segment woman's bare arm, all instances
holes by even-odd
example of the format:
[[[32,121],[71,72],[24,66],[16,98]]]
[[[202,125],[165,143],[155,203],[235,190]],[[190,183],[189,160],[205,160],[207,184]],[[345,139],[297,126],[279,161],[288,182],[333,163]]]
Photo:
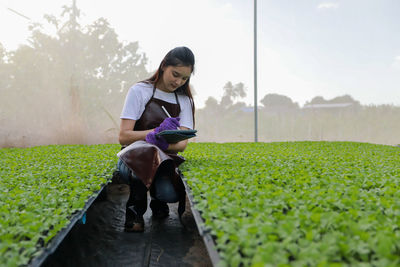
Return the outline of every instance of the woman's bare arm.
[[[154,129],[147,130],[143,131],[135,131],[133,130],[136,122],[135,120],[125,119],[121,119],[120,130],[119,137],[119,141],[121,145],[128,145],[136,141],[141,140],[145,140],[146,135],[150,132],[154,130]]]
[[[153,129],[141,131],[134,131],[133,129],[135,125],[136,121],[134,120],[125,119],[121,119],[120,131],[119,136],[119,141],[121,145],[128,145],[136,141],[143,140],[145,140],[146,135],[150,132],[155,130]],[[187,145],[188,141],[189,140],[183,140],[179,142],[174,144],[169,144],[167,151],[177,152],[181,152],[184,151]],[[184,127],[180,127],[180,129],[184,130],[188,130],[189,128]]]
[[[188,143],[188,139],[186,139],[174,144],[170,144],[168,148],[169,151],[178,152],[183,152],[185,149]],[[189,128],[184,127],[180,127],[181,130],[189,130]]]

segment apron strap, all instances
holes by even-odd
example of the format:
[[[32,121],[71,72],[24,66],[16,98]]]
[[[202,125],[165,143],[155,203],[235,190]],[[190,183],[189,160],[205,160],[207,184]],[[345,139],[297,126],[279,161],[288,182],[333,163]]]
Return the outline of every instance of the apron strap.
[[[154,96],[156,89],[155,85],[153,85],[153,90],[152,95],[150,99],[146,104],[145,107],[145,111],[148,105],[154,97]]]
[[[151,101],[154,97],[154,96],[156,89],[155,85],[153,85],[153,90],[152,95],[149,101],[146,103],[145,108],[145,110],[147,106]],[[174,91],[175,98],[176,100],[176,104],[178,104],[179,108],[179,113],[181,110],[179,100],[179,99],[177,95],[176,91]]]
[[[178,97],[176,91],[174,91],[176,102],[179,106],[180,108],[180,105]]]

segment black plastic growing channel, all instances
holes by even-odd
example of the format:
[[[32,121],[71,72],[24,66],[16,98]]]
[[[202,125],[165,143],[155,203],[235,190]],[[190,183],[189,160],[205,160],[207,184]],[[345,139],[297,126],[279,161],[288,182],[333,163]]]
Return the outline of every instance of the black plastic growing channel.
[[[204,221],[201,216],[199,211],[195,208],[195,200],[194,200],[192,192],[187,183],[187,180],[184,176],[182,179],[189,200],[192,213],[196,223],[199,234],[202,238],[203,240],[213,266],[218,266],[219,260],[220,262],[220,257],[217,251],[214,240],[210,233],[210,230],[205,228],[204,225]]]
[[[73,214],[69,224],[58,232],[56,236],[51,240],[45,248],[42,248],[42,253],[33,259],[33,260],[27,265],[31,267],[36,267],[41,266],[50,255],[53,254],[58,247],[74,226],[77,222],[83,218],[88,209],[103,191],[107,184],[107,183],[102,185],[100,189],[93,194],[87,201],[82,209]]]

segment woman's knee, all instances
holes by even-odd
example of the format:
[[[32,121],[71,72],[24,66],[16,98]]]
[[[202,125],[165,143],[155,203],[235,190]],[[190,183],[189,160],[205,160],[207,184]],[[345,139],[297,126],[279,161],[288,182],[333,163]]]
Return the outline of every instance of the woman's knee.
[[[132,174],[131,170],[129,169],[123,161],[119,159],[117,164],[117,168],[120,173],[120,176],[124,183],[125,182],[126,184],[130,184],[130,182]]]
[[[168,176],[160,176],[155,179],[155,195],[154,197],[161,201],[163,201],[169,203],[173,203],[178,201],[179,199],[178,195],[175,190],[173,185],[170,180]]]

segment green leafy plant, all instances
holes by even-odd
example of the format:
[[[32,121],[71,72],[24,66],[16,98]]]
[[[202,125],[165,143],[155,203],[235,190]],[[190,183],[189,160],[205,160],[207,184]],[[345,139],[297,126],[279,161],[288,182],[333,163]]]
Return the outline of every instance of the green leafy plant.
[[[217,249],[221,257],[221,266],[400,266],[400,151],[398,147],[350,142],[286,142],[282,143],[191,143],[184,154],[187,160],[182,169],[195,198],[195,206],[200,212],[216,243]]]
[[[59,231],[68,225],[74,213],[83,208],[88,199],[106,183],[115,168],[117,159],[116,154],[120,148],[116,145],[68,145],[58,146],[54,145],[28,148],[16,148],[0,149],[0,266],[15,266],[26,265],[33,258],[39,255],[52,238],[56,236]]]

